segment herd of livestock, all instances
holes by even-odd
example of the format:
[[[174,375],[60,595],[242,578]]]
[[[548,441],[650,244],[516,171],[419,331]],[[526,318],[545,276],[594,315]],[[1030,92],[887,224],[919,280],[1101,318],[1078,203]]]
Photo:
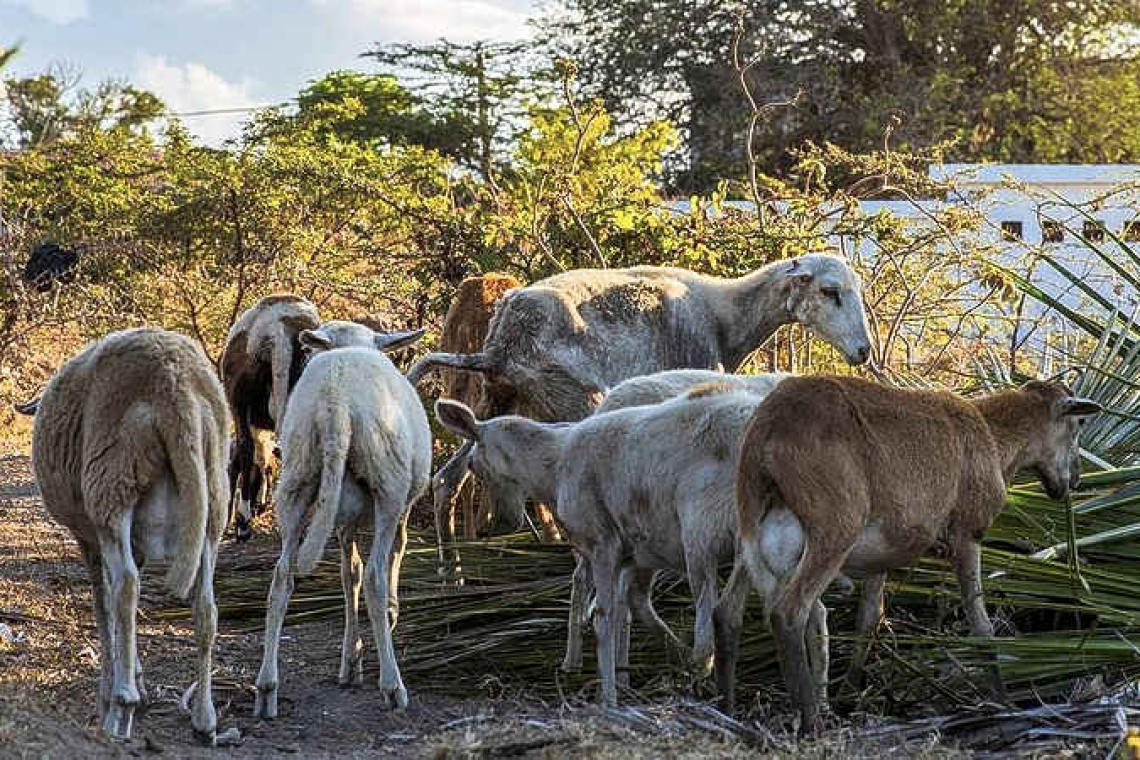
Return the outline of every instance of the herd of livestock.
[[[73,533],[89,571],[101,651],[99,706],[103,728],[114,737],[129,738],[135,709],[147,696],[134,638],[140,564],[165,561],[167,588],[192,602],[199,665],[190,710],[193,730],[213,743],[217,720],[211,696],[211,658],[217,624],[213,576],[220,540],[233,512],[239,539],[265,496],[266,432],[274,431],[281,457],[273,503],[282,547],[271,584],[254,715],[273,719],[278,713],[278,645],[295,575],[311,572],[334,532],[339,542],[346,612],[339,683],[362,684],[364,647],[357,619],[361,589],[374,635],[381,699],[402,709],[408,702],[392,640],[409,508],[433,485],[441,561],[458,562],[443,551],[455,536],[454,496],[470,472],[479,480],[495,524],[520,526],[529,502],[545,510],[575,553],[565,668],[579,669],[588,596],[593,592],[601,702],[613,706],[627,661],[631,613],[699,675],[712,674],[729,710],[745,599],[752,588],[763,596],[787,688],[805,731],[815,731],[828,700],[828,614],[820,598],[829,584],[861,579],[857,645],[848,678],[861,679],[867,641],[881,618],[885,572],[911,564],[938,540],[950,547],[969,623],[977,636],[994,633],[982,599],[979,541],[1003,505],[1006,486],[1018,471],[1032,471],[1052,497],[1062,498],[1079,483],[1078,438],[1081,424],[1100,409],[1056,382],[1038,381],[975,400],[939,392],[898,389],[854,377],[731,374],[783,324],[805,324],[854,366],[872,358],[873,344],[857,275],[837,256],[811,255],[773,263],[738,279],[721,279],[671,267],[571,271],[504,292],[482,317],[453,308],[447,319],[475,321],[480,347],[427,354],[404,376],[384,353],[416,342],[424,331],[384,333],[354,322],[322,321],[312,303],[293,295],[268,296],[240,317],[229,332],[219,378],[196,342],[175,333],[146,327],[108,334],[67,362],[25,412],[34,413],[33,464],[47,510]],[[441,397],[434,407],[439,421],[465,443],[432,479],[432,432],[416,384],[440,369],[473,380],[465,402]],[[680,641],[652,609],[652,580],[663,569],[687,576],[696,612],[692,644]],[[358,552],[356,532],[367,526],[374,536],[366,560]],[[717,567],[734,562],[728,582],[720,588]],[[990,674],[996,696],[1003,690],[995,661]]]

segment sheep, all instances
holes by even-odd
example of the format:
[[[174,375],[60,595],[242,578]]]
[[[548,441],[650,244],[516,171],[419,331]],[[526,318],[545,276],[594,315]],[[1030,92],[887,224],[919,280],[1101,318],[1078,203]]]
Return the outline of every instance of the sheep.
[[[753,375],[737,375],[705,370],[678,369],[660,372],[625,380],[609,391],[594,413],[596,415],[628,407],[655,404],[680,396],[699,386],[711,383],[751,391],[763,398],[785,377],[787,373],[768,373]],[[582,629],[586,616],[586,601],[593,589],[591,567],[579,556],[572,579],[570,609],[568,625],[567,645],[562,668],[569,673],[581,670],[582,652]],[[639,575],[631,589],[630,594],[649,593],[655,571],[649,571],[648,576]],[[640,599],[632,599],[634,605],[643,603]],[[644,603],[651,605],[651,600],[647,598]]]
[[[299,333],[300,342],[313,354],[295,388],[281,424],[282,469],[276,493],[277,520],[283,546],[272,578],[266,619],[263,660],[256,681],[255,717],[276,718],[278,711],[278,647],[294,575],[311,573],[335,527],[340,545],[342,586],[345,598],[345,625],[338,681],[343,686],[363,684],[363,645],[357,630],[359,598],[362,585],[381,665],[379,687],[385,703],[407,707],[407,693],[396,662],[391,633],[396,621],[399,573],[406,542],[406,521],[409,508],[428,486],[431,461],[431,431],[417,393],[383,353],[418,340],[423,330],[383,335],[357,324],[334,321]],[[369,518],[374,528],[372,545],[363,573],[355,533]],[[302,542],[302,523],[312,504],[312,514]]]
[[[474,444],[470,465],[497,496],[515,489],[556,504],[556,518],[592,573],[598,596],[598,651],[603,704],[616,704],[616,669],[627,657],[626,604],[672,649],[707,673],[713,659],[712,617],[716,601],[718,562],[733,557],[736,533],[733,480],[737,441],[764,394],[734,382],[699,386],[683,396],[659,404],[614,410],[576,423],[541,423],[513,415],[479,422],[464,405],[442,399],[435,406],[440,422]],[[653,574],[662,568],[687,573],[697,609],[691,656],[653,610],[648,597]],[[577,632],[572,631],[568,644],[568,663]]]
[[[475,353],[431,353],[416,363],[407,375],[414,385],[433,369],[448,367],[483,375],[484,410],[490,416],[513,413],[545,421],[576,421],[589,416],[609,388],[628,378],[674,368],[722,369],[733,371],[782,324],[797,322],[811,326],[825,340],[838,348],[850,363],[862,363],[870,357],[871,341],[863,305],[860,279],[841,258],[816,253],[788,261],[778,261],[739,279],[721,279],[677,268],[649,267],[606,270],[572,270],[508,293],[497,306],[483,350]],[[522,525],[525,501],[493,504],[499,524]],[[463,447],[444,468],[446,472],[463,471],[461,460],[470,456],[470,447]]]
[[[249,521],[263,509],[260,494],[268,479],[261,460],[265,460],[258,433],[273,430],[282,418],[289,393],[301,374],[304,358],[297,337],[300,331],[317,327],[321,322],[316,307],[306,299],[292,294],[275,294],[264,298],[240,315],[229,331],[220,362],[220,373],[228,404],[236,424],[235,443],[229,469],[230,488],[236,499],[234,512],[235,534],[239,541],[247,540],[252,534]]]
[[[119,739],[130,739],[135,708],[147,699],[135,637],[140,565],[147,561],[167,561],[166,588],[185,600],[192,593],[198,664],[191,716],[192,727],[208,744],[215,742],[217,718],[212,701],[211,661],[217,618],[213,592],[213,575],[220,537],[226,525],[229,495],[226,474],[231,420],[221,387],[203,351],[187,337],[157,329],[141,328],[109,333],[60,367],[38,402],[33,435],[33,465],[47,511],[76,539],[92,582],[94,610],[100,644],[101,673],[98,700],[103,729]]]
[[[1032,381],[1019,388],[968,401],[948,393],[891,388],[853,377],[806,376],[785,379],[756,410],[742,439],[736,485],[740,531],[736,566],[715,614],[720,689],[729,696],[748,577],[763,597],[780,653],[781,669],[805,733],[815,730],[827,696],[827,613],[819,599],[824,588],[840,571],[873,576],[911,564],[941,537],[951,550],[968,620],[975,636],[993,636],[993,627],[985,609],[981,586],[980,543],[982,536],[1004,505],[1006,488],[1017,471],[1033,470],[1051,498],[1064,499],[1080,480],[1078,437],[1083,420],[1101,409],[1095,402],[1075,397],[1060,383]],[[996,659],[989,672],[992,690],[1000,699],[1005,693]],[[873,615],[861,615],[860,625],[869,628],[877,621]]]
[[[458,288],[445,318],[439,346],[441,351],[450,352],[464,351],[473,352],[482,349],[495,304],[507,292],[521,286],[518,280],[506,274],[489,273],[464,279]],[[486,526],[491,511],[487,509],[475,510],[475,489],[463,460],[459,460],[464,466],[440,469],[432,478],[434,511],[440,566],[447,564],[444,547],[455,542],[455,518],[457,505],[462,505],[464,532],[465,538],[474,539],[480,526]],[[481,412],[480,403],[481,387],[477,375],[446,369],[441,372],[443,384],[442,397],[456,399]],[[558,540],[549,510],[540,503],[535,508],[546,539]],[[453,548],[451,560],[454,571],[458,571],[459,553]]]

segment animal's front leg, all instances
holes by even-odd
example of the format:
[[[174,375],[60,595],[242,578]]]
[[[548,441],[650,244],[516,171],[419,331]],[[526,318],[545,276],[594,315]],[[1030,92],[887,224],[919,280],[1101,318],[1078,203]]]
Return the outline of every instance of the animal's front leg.
[[[861,691],[865,682],[865,666],[872,638],[883,617],[884,609],[884,590],[886,578],[885,572],[867,576],[862,582],[861,596],[856,616],[856,640],[851,662],[846,677],[847,682],[857,691]]]
[[[459,550],[453,546],[456,540],[455,529],[455,517],[456,497],[463,485],[470,475],[468,467],[473,444],[467,441],[436,473],[432,479],[434,518],[441,575],[458,585],[462,584]]]
[[[961,591],[964,609],[974,636],[990,638],[994,635],[994,628],[985,608],[984,598],[981,580],[980,543],[970,539],[960,538],[956,541],[955,566]],[[990,655],[992,662],[989,668],[989,679],[991,689],[995,698],[1000,701],[1005,701],[1007,697],[995,649]]]
[[[586,600],[593,588],[592,571],[589,561],[579,552],[576,556],[576,566],[572,577],[566,651],[562,667],[563,672],[576,672],[581,671],[583,630],[586,616]]]
[[[341,565],[340,572],[343,593],[345,601],[345,625],[338,682],[341,686],[358,685],[363,684],[363,645],[358,626],[358,617],[360,594],[363,582],[363,563],[359,553],[353,527],[347,526],[340,530],[339,537]]]

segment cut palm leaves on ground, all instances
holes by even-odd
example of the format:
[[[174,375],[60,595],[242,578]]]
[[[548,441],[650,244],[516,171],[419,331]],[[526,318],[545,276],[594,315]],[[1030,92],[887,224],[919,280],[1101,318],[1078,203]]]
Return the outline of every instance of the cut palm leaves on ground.
[[[984,561],[987,597],[1001,635],[989,642],[972,638],[961,614],[957,586],[947,563],[934,555],[891,577],[888,621],[878,636],[870,669],[872,686],[860,704],[903,718],[929,709],[931,700],[947,709],[979,701],[973,685],[983,683],[978,670],[995,647],[1012,696],[1018,700],[1066,698],[1085,681],[1099,677],[1104,684],[1140,674],[1140,547],[1133,541],[1111,539],[1140,521],[1140,467],[1093,473],[1076,500],[1075,521],[1083,538],[1081,559],[1088,590],[1073,585],[1067,561],[1033,558],[1033,554],[1064,543],[1067,520],[1065,507],[1030,488],[1011,488],[1009,504],[988,535]],[[537,545],[527,533],[461,545],[467,583],[458,588],[439,583],[436,549],[422,536],[413,536],[404,565],[398,638],[402,668],[422,689],[466,695],[483,690],[527,691],[551,698],[589,692],[594,677],[590,645],[581,675],[567,677],[557,671],[563,651],[572,559],[566,545]],[[242,571],[217,576],[220,615],[235,629],[253,631],[261,629],[273,558],[266,556]],[[331,553],[312,576],[298,581],[287,623],[323,619],[338,627],[342,614],[338,566]],[[750,601],[740,664],[742,695],[778,684],[773,644],[763,625],[761,601],[754,596]],[[632,651],[633,686],[644,694],[664,696],[689,683],[680,667],[666,667],[658,644],[640,636]],[[655,601],[664,618],[682,635],[690,635],[691,604],[685,584],[667,579],[660,583]],[[829,595],[836,675],[842,672],[850,651],[854,598]],[[186,617],[188,610],[172,608],[151,615],[170,618]],[[331,645],[325,654],[334,670],[336,650]]]

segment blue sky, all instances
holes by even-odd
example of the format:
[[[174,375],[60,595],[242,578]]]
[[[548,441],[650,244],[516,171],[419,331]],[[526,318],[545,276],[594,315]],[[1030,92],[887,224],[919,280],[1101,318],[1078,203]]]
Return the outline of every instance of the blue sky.
[[[538,3],[525,0],[0,0],[0,47],[19,41],[23,47],[6,75],[35,74],[58,62],[83,72],[83,83],[90,86],[107,77],[123,78],[157,93],[176,112],[272,104],[293,97],[306,82],[336,68],[371,69],[371,62],[356,56],[381,41],[425,42],[444,37],[458,41],[478,39],[513,39],[530,34],[525,22]],[[202,140],[214,144],[235,132],[240,116],[203,116],[183,120]]]

